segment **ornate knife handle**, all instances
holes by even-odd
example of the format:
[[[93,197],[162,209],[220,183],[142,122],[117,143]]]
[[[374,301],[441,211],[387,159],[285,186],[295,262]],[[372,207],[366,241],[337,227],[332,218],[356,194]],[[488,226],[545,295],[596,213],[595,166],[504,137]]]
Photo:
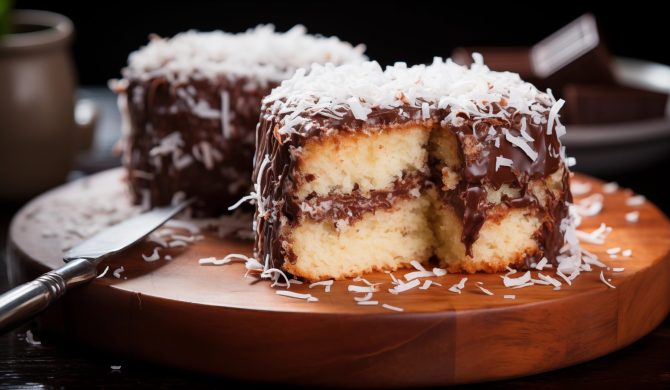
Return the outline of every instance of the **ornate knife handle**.
[[[46,273],[31,281],[16,287],[0,296],[0,335],[30,319],[44,310],[53,302],[59,298],[70,288],[89,281],[96,277],[96,262],[84,259],[76,259],[69,262],[60,268]]]

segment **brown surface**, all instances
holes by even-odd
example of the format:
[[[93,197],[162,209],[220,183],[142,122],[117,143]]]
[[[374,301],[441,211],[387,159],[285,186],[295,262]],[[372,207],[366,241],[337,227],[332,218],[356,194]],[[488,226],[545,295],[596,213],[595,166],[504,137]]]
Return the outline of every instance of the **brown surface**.
[[[570,286],[556,292],[544,285],[515,290],[503,289],[498,275],[473,275],[460,296],[446,291],[462,275],[448,275],[437,279],[444,287],[432,287],[426,291],[416,289],[395,297],[385,292],[375,293],[376,300],[405,308],[405,313],[390,312],[380,307],[355,306],[352,294],[346,292],[347,282],[337,282],[329,295],[320,288],[309,290],[306,285],[291,287],[298,292],[307,290],[321,299],[316,304],[275,295],[266,282],[254,283],[253,279],[243,277],[243,266],[236,264],[220,267],[198,267],[197,258],[250,251],[251,243],[223,241],[211,237],[181,252],[172,262],[143,263],[139,252],[148,253],[153,247],[145,243],[108,262],[110,274],[71,294],[43,318],[48,329],[88,345],[155,362],[242,379],[296,383],[359,386],[431,385],[489,380],[531,374],[570,365],[600,356],[634,342],[659,324],[670,308],[670,263],[668,259],[670,231],[667,219],[649,202],[639,208],[642,217],[637,225],[626,224],[623,214],[633,208],[624,205],[625,193],[606,195],[605,208],[599,216],[585,219],[582,228],[587,231],[603,222],[615,228],[604,246],[588,248],[605,259],[604,250],[616,246],[633,249],[632,259],[605,260],[609,265],[626,267],[624,273],[606,273],[618,289],[609,289],[598,280],[598,272],[582,275]],[[26,210],[59,197],[91,196],[77,186],[69,186],[38,198],[19,213],[11,226],[11,253],[20,269],[30,276],[61,263],[55,242],[40,237],[43,227],[26,218]],[[93,177],[91,189],[119,185],[118,169]],[[123,264],[127,279],[114,279],[110,271]],[[483,295],[473,282],[482,281],[496,296]],[[383,292],[389,287],[387,274],[376,274],[368,279],[384,281]],[[502,294],[516,294],[517,300],[503,300]],[[599,183],[592,181],[597,192]]]
[[[644,89],[614,85],[601,85],[567,84],[563,89],[563,95],[567,101],[564,114],[568,123],[575,124],[596,124],[613,123],[617,124],[623,122],[656,118],[664,118],[669,94]]]

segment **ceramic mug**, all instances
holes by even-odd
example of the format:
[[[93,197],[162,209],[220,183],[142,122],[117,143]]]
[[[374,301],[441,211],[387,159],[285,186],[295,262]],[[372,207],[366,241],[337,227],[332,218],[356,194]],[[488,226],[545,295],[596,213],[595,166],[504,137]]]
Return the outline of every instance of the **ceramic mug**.
[[[15,10],[12,16],[14,30],[0,39],[0,200],[22,200],[64,182],[71,167],[74,155],[81,146],[81,141],[92,128],[91,123],[84,123],[82,127],[75,124],[75,113],[76,76],[70,50],[74,31],[72,23],[67,17],[54,13],[41,11]]]

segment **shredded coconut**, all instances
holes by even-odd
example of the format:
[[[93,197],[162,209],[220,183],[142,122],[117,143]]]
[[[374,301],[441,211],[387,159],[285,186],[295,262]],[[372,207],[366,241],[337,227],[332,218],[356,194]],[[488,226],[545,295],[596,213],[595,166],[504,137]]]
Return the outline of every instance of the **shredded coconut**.
[[[625,216],[625,220],[630,223],[635,223],[639,222],[639,218],[640,214],[639,211],[631,211],[633,212],[626,213]]]
[[[96,276],[96,278],[100,278],[104,277],[107,273],[110,267],[108,266],[106,266],[104,270],[100,274]]]
[[[604,284],[613,289],[617,288],[606,280],[604,273],[601,269],[600,275],[600,279]]]
[[[399,312],[403,312],[404,310],[404,309],[399,307],[387,304],[383,304],[382,307],[386,309]]]
[[[233,34],[219,31],[207,32],[188,31],[167,39],[153,37],[149,44],[129,56],[128,66],[123,72],[124,77],[147,79],[153,77],[163,76],[172,81],[183,81],[193,77],[215,78],[221,76],[249,77],[260,82],[271,81],[280,81],[290,77],[297,68],[308,66],[315,62],[343,63],[363,61],[365,58],[362,54],[365,48],[361,45],[355,47],[334,37],[307,35],[305,27],[298,25],[284,33],[276,32],[273,25],[260,25],[243,33]]]
[[[390,293],[395,294],[401,293],[407,291],[416,287],[420,285],[420,280],[416,279],[414,279],[406,283],[400,284],[388,290]]]
[[[636,195],[630,197],[626,199],[626,205],[635,207],[636,206],[640,206],[644,204],[646,199],[643,195]]]

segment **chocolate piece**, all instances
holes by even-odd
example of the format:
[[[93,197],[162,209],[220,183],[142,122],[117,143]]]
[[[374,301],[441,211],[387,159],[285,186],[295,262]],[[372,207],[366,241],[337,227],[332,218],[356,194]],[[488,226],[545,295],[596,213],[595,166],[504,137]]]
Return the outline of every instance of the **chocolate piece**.
[[[591,14],[585,14],[535,45],[530,50],[531,67],[534,75],[542,81],[541,86],[558,91],[565,83],[615,84],[615,78],[611,68],[611,58],[605,47],[601,42],[595,19]]]
[[[569,84],[563,89],[563,94],[568,102],[565,107],[565,115],[570,124],[601,124],[632,121],[666,117],[668,94],[624,86],[614,86]]]
[[[552,88],[554,95],[563,97],[563,87],[569,83],[579,83],[603,85],[615,85],[616,81],[612,68],[612,60],[605,46],[601,43],[595,20],[592,15],[586,14],[530,48],[516,47],[481,47],[459,48],[455,49],[453,55],[455,61],[460,64],[467,65],[471,64],[471,56],[474,51],[482,54],[487,64],[492,70],[518,72],[521,78],[536,85],[540,89]]]

